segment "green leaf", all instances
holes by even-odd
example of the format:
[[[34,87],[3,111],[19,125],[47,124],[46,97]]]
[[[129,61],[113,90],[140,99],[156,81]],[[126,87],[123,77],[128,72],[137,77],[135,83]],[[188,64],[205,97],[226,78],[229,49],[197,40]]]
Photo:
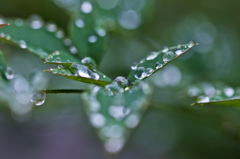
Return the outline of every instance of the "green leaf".
[[[45,59],[46,64],[47,63],[54,64],[60,64],[62,65],[67,64],[78,63],[82,63],[79,61],[81,61],[80,59],[68,53],[57,51],[54,52]]]
[[[92,6],[93,8],[91,12],[90,13],[82,12],[84,11],[79,11],[79,13],[73,17],[70,23],[69,31],[71,39],[72,39],[73,43],[77,48],[79,55],[83,57],[90,57],[92,58],[99,64],[102,58],[107,46],[106,43],[106,30],[99,19],[98,8],[94,6],[94,5],[87,1],[86,1],[82,3],[87,3],[87,4]]]
[[[70,79],[82,82],[103,86],[110,84],[112,81],[111,79],[102,73],[98,71],[95,71],[84,65],[80,64],[73,64],[70,66],[62,66],[62,68],[53,69],[45,70],[47,72],[54,73],[52,74],[63,76]]]
[[[3,55],[2,51],[0,49],[0,75],[5,78],[5,72],[7,72],[7,67],[6,62]]]
[[[197,45],[197,44],[193,42],[189,42],[189,43],[172,47],[166,48],[161,51],[155,52],[150,52],[150,53],[146,58],[141,60],[138,64],[135,64],[131,67],[132,69],[128,78],[128,79],[130,82],[134,82],[137,80],[142,80],[150,76],[154,73],[162,68],[174,60],[181,56],[186,52],[193,47]]]
[[[191,104],[192,106],[195,105],[220,105],[231,106],[240,107],[240,89],[238,88],[234,89],[230,87],[225,87],[222,89],[217,89],[214,94],[210,96],[205,95],[199,96],[195,103]]]
[[[64,34],[62,30],[57,29],[57,27],[55,24],[49,23],[45,25],[41,19],[37,17],[33,17],[31,20],[27,21],[23,21],[22,19],[10,20],[4,20],[12,25],[0,29],[0,39],[1,39],[17,46],[23,49],[25,49],[33,53],[38,56],[42,59],[44,60],[46,58],[52,53],[57,50],[63,52],[70,53],[69,48],[69,47],[64,44]]]
[[[147,109],[148,105],[149,98],[152,92],[151,88],[148,84],[144,83],[140,83],[135,85],[129,90],[124,91],[121,87],[116,84],[112,84],[108,85],[104,88],[96,86],[91,89],[88,93],[83,94],[83,98],[85,102],[85,110],[88,117],[92,126],[96,129],[96,132],[99,138],[103,142],[106,153],[115,154],[120,152],[124,146],[132,131],[140,122],[142,118],[144,111]]]

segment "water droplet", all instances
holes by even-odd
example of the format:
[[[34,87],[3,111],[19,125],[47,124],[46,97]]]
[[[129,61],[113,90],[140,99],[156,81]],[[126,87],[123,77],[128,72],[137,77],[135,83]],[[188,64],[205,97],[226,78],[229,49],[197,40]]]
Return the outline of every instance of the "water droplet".
[[[82,3],[81,9],[83,13],[91,13],[93,8],[91,3],[88,1],[86,1]]]
[[[152,74],[154,70],[151,68],[147,68],[146,71],[146,73],[148,76]]]
[[[100,133],[101,135],[106,137],[109,138],[121,138],[123,136],[124,132],[124,130],[122,126],[116,125],[110,125],[112,126],[107,126],[101,129]]]
[[[196,44],[192,41],[191,40],[188,44],[189,49],[190,48],[194,46]]]
[[[66,46],[70,46],[72,43],[73,42],[69,39],[65,39],[64,42],[64,43]]]
[[[123,148],[124,144],[124,139],[120,138],[114,139],[116,138],[110,138],[112,139],[108,139],[105,143],[104,146],[107,152],[112,153],[113,153],[113,154],[118,152]]]
[[[137,63],[135,61],[131,67],[132,70],[136,70],[137,68]]]
[[[209,97],[205,96],[201,96],[197,99],[197,103],[206,103],[210,101]]]
[[[50,32],[54,32],[58,29],[56,25],[53,23],[49,23],[46,25],[46,29]]]
[[[166,52],[163,57],[163,61],[166,63],[172,60],[175,56],[173,52],[171,51],[167,52]]]
[[[62,30],[58,30],[56,33],[56,37],[59,38],[63,38],[64,36],[64,32]]]
[[[61,69],[65,67],[62,65],[58,65],[58,69]]]
[[[197,87],[193,86],[189,88],[188,91],[188,95],[191,97],[196,97],[200,95],[201,94],[201,90]]]
[[[97,40],[97,36],[93,36],[95,35],[91,36],[88,38],[89,43],[90,42],[91,43],[95,43]]]
[[[165,46],[163,50],[161,51],[164,53],[168,52],[169,50],[169,48]]]
[[[97,65],[94,59],[90,57],[84,57],[81,61],[82,63],[90,66],[91,68],[95,69]]]
[[[230,87],[228,87],[224,89],[224,94],[228,97],[230,97],[234,95],[234,89]]]
[[[31,27],[34,29],[39,29],[43,26],[43,22],[41,18],[40,17],[36,15],[31,15],[33,16],[29,16],[31,17],[29,18],[31,23]]]
[[[106,122],[106,119],[102,114],[98,113],[93,113],[95,114],[91,114],[90,119],[91,124],[95,127],[98,128],[100,128],[104,126]]]
[[[182,50],[176,50],[175,53],[176,54],[179,56],[180,55],[185,52]]]
[[[158,62],[154,65],[155,69],[160,69],[163,65]]]
[[[14,74],[13,70],[9,67],[8,67],[6,72],[5,73],[5,77],[9,80],[13,79],[14,78]]]
[[[119,93],[123,93],[124,91],[124,89],[120,87],[120,86],[115,83],[107,85],[106,84],[105,88],[108,92],[109,97],[110,96],[114,96],[112,95]]]
[[[75,76],[78,76],[86,78],[90,78],[95,80],[99,80],[100,78],[100,76],[96,73],[91,70],[91,69],[84,65],[78,64],[73,64],[72,66],[71,64],[71,69],[72,67],[75,71]]]
[[[128,116],[126,120],[125,121],[126,126],[129,128],[134,128],[138,125],[139,121],[139,117],[137,115],[133,114],[129,116]]]
[[[25,41],[24,40],[20,40],[19,42],[19,46],[23,49],[26,49],[27,47],[27,45]]]
[[[114,118],[117,120],[122,120],[120,119],[124,118],[125,114],[123,112],[124,106],[119,106],[111,105],[108,110],[109,114]]]
[[[118,0],[98,0],[98,3],[101,8],[108,10],[115,8],[118,2]]]
[[[147,75],[145,71],[145,68],[143,67],[138,67],[135,72],[134,76],[136,77],[134,78],[140,79],[140,80],[146,77]]]
[[[150,52],[147,58],[146,57],[147,62],[148,60],[152,60],[156,58],[159,54],[159,52]]]
[[[100,37],[104,37],[106,34],[106,30],[105,30],[101,28],[100,28],[98,29],[97,29],[96,33],[97,31],[97,33]]]
[[[114,79],[115,84],[116,83],[123,88],[127,87],[129,84],[128,80],[124,77],[120,76],[118,76],[118,77]]]
[[[17,18],[14,23],[15,23],[15,25],[20,27],[21,26],[23,25],[23,20],[19,18]]]
[[[118,20],[121,26],[127,29],[134,29],[138,28],[141,22],[141,18],[137,12],[133,10],[129,10],[122,12],[119,17]]]
[[[1,33],[0,36],[1,38],[5,38],[5,34],[3,33]]]
[[[75,46],[71,46],[69,49],[72,54],[77,54],[78,51],[76,47]]]
[[[44,103],[46,99],[46,93],[44,92],[37,92],[39,93],[34,93],[31,98],[31,102],[35,104],[37,106],[41,106],[43,103],[44,105]]]
[[[82,19],[78,19],[75,21],[75,25],[79,28],[83,28],[85,24],[84,23]]]

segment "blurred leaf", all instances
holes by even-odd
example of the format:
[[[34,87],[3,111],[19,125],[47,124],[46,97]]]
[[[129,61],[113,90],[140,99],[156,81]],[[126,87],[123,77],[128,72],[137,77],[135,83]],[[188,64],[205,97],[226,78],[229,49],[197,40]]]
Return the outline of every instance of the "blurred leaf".
[[[7,67],[3,54],[1,50],[0,51],[0,73],[2,77],[5,77],[5,72],[7,71]]]
[[[93,5],[93,4],[85,0],[83,5],[89,6],[88,10],[84,11],[84,10],[79,11],[79,13],[73,17],[70,23],[69,32],[72,39],[73,43],[77,48],[79,55],[83,57],[91,57],[99,64],[102,58],[107,46],[106,43],[106,30],[102,23],[99,19],[98,10],[98,8],[96,7],[92,9]]]
[[[54,73],[52,74],[63,76],[70,79],[82,82],[103,86],[110,84],[112,80],[108,77],[102,73],[98,71],[95,71],[84,65],[80,64],[73,64],[70,66],[62,66],[62,68],[53,69],[45,70],[47,72]]]
[[[95,128],[98,136],[104,145],[105,151],[111,154],[116,154],[122,149],[130,135],[132,131],[140,122],[142,118],[143,113],[147,108],[150,94],[151,96],[152,90],[147,83],[140,83],[133,86],[131,90],[124,91],[123,89],[116,84],[112,84],[108,85],[104,88],[96,86],[89,90],[88,93],[83,94],[83,98],[85,102],[85,110],[93,127]]]
[[[33,53],[38,56],[43,60],[56,50],[68,53],[70,53],[69,48],[64,43],[64,35],[63,31],[57,29],[57,26],[54,24],[50,24],[44,25],[42,20],[38,17],[35,17],[28,21],[23,21],[22,19],[10,20],[3,20],[11,24],[10,26],[6,27],[0,29],[0,39],[2,39],[23,49],[25,49]]]
[[[161,51],[155,52],[150,52],[148,56],[144,59],[143,59],[137,64],[138,63],[135,64],[131,67],[132,71],[131,71],[129,76],[128,79],[130,82],[134,82],[137,80],[142,80],[150,76],[174,60],[181,56],[186,52],[193,47],[197,45],[193,42],[189,42],[188,44],[185,44],[172,47],[169,48],[167,47]]]
[[[0,24],[0,28],[10,25],[8,24]]]
[[[216,100],[209,99],[209,97],[199,97],[199,101],[198,101],[195,103],[191,104],[192,106],[199,105],[203,106],[204,105],[216,105],[229,106],[240,107],[240,97],[236,99],[232,99],[224,100],[219,99],[218,101]]]

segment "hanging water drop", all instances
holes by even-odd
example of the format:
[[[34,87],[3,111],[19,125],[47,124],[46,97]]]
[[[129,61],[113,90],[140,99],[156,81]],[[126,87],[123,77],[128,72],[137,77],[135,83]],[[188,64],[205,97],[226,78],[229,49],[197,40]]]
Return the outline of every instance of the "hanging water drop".
[[[41,106],[43,103],[44,105],[44,103],[46,99],[46,93],[44,92],[37,92],[39,93],[34,93],[31,98],[31,102],[35,104],[37,106]]]
[[[147,75],[145,71],[146,71],[144,67],[138,67],[135,72],[134,76],[136,77],[134,78],[140,79],[140,80],[146,77]]]
[[[129,84],[128,80],[124,77],[120,76],[118,76],[118,77],[114,79],[115,84],[116,83],[123,88],[127,87]]]
[[[163,61],[166,63],[172,60],[175,56],[173,52],[171,51],[167,52],[166,52],[163,57]]]
[[[7,67],[7,72],[6,70],[5,75],[6,79],[10,80],[14,78],[14,74],[13,70],[9,67]]]
[[[147,58],[146,59],[147,61],[155,59],[159,54],[159,52],[150,52]]]

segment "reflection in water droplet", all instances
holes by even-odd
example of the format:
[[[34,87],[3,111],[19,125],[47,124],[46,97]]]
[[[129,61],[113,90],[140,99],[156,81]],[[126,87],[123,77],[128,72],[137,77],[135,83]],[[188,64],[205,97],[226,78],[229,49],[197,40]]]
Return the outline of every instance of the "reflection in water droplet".
[[[88,39],[89,42],[91,43],[95,43],[97,40],[97,36],[90,36]]]
[[[97,0],[100,7],[104,9],[109,10],[115,8],[118,2],[118,0]]]
[[[158,52],[150,52],[146,59],[148,62],[148,60],[152,60],[156,58],[159,54]]]
[[[224,89],[224,94],[228,97],[230,97],[234,95],[234,89],[230,87],[228,87]]]
[[[119,93],[123,93],[124,91],[125,90],[118,85],[119,84],[114,83],[112,84],[106,85],[105,88],[108,92],[109,97],[110,96],[114,96],[112,95]]]
[[[83,13],[91,13],[93,8],[92,9],[92,4],[88,1],[86,1],[82,3],[81,10]]]
[[[95,114],[91,114],[90,119],[91,124],[95,127],[98,128],[100,128],[104,126],[106,122],[106,120],[104,116],[102,114],[98,113],[93,113]]]
[[[145,71],[145,68],[143,67],[138,67],[136,70],[135,75],[134,73],[135,78],[140,79],[142,79],[146,77],[147,75]]]
[[[91,69],[84,65],[78,64],[74,64],[70,67],[73,68],[75,72],[75,76],[78,76],[86,78],[90,78],[95,80],[99,80],[100,76],[96,73],[91,70]]]
[[[134,29],[138,28],[141,22],[141,19],[139,15],[136,11],[132,10],[128,10],[123,12],[122,12],[119,17],[118,20],[121,26],[127,29]]]
[[[167,52],[166,52],[163,57],[163,61],[166,63],[172,60],[175,56],[173,52],[171,51]]]
[[[79,28],[83,28],[85,24],[84,23],[82,19],[78,19],[75,21],[75,25]]]
[[[123,138],[119,138],[115,139],[116,138],[110,138],[112,139],[108,139],[105,143],[104,146],[107,152],[112,153],[116,153],[120,151],[123,147],[124,143],[124,139]]]
[[[6,79],[10,80],[14,78],[14,74],[13,70],[9,67],[8,66],[6,73],[5,71],[5,75]]]
[[[197,100],[198,103],[206,103],[210,101],[209,97],[205,96],[200,96]]]
[[[27,48],[27,45],[25,41],[24,40],[20,40],[19,43],[20,48],[24,49]]]
[[[37,106],[42,106],[40,105],[44,104],[46,97],[46,93],[44,92],[40,92],[38,93],[34,93],[31,98],[31,102],[35,104]]]
[[[146,73],[148,76],[152,74],[154,70],[151,68],[147,68],[146,71]]]
[[[120,76],[118,76],[118,77],[114,79],[115,84],[116,83],[123,88],[127,87],[129,84],[128,80],[124,77]]]
[[[129,128],[134,128],[138,125],[139,121],[139,117],[137,115],[133,114],[128,117],[127,118],[125,122],[126,126]]]

